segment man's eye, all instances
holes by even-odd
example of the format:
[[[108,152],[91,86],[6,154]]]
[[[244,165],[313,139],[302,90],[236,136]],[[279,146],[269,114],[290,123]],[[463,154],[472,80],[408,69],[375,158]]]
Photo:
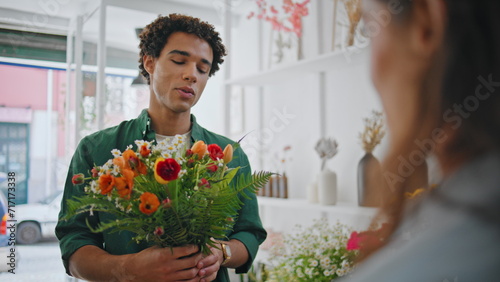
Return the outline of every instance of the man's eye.
[[[198,70],[201,74],[205,74],[208,72],[206,70],[198,68]]]
[[[180,61],[170,60],[174,63],[180,65],[184,64],[185,63]]]

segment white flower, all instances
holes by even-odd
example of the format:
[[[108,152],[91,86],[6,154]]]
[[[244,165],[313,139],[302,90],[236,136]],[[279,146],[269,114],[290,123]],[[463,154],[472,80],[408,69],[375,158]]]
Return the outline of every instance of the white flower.
[[[331,261],[329,257],[325,257],[320,260],[320,264],[322,268],[328,268],[330,265]]]
[[[302,272],[302,268],[298,267],[300,268],[297,268],[296,272],[298,277],[301,278],[305,277],[304,276],[304,273]]]
[[[118,166],[114,166],[112,170],[111,169],[111,174],[115,175],[113,176],[118,176],[120,172],[120,168]]]
[[[312,276],[313,269],[312,268],[308,268],[305,270],[305,274],[310,277]]]
[[[348,261],[346,260],[345,260],[341,263],[341,267],[344,268],[349,268],[350,265]]]
[[[344,276],[346,273],[344,269],[337,269],[336,274],[340,277]]]
[[[315,267],[318,266],[318,261],[314,259],[309,259],[309,264],[311,267]]]
[[[96,181],[91,181],[90,184],[90,189],[93,193],[97,194],[101,192],[100,191],[99,186],[98,186]]]
[[[131,150],[132,149],[132,145],[128,145],[126,148],[126,150]]]
[[[332,272],[328,270],[324,270],[323,275],[328,277],[329,276],[333,275],[332,274]]]
[[[173,157],[172,156],[172,155],[166,152],[162,152],[161,156],[166,159],[169,158]]]
[[[112,151],[111,149],[111,152],[114,157],[118,157],[121,156],[121,151],[117,149],[113,149]]]
[[[179,165],[182,165],[184,162],[184,158],[180,157],[176,157],[175,159]]]

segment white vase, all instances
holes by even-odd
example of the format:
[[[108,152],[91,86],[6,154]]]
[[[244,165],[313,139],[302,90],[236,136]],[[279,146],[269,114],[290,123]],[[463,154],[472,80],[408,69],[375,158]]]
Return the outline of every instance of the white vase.
[[[308,185],[307,194],[307,198],[308,202],[313,204],[318,203],[318,181],[316,176],[316,179]]]
[[[322,170],[319,175],[318,186],[318,195],[319,203],[323,205],[335,205],[337,201],[337,178],[336,173],[327,169]]]

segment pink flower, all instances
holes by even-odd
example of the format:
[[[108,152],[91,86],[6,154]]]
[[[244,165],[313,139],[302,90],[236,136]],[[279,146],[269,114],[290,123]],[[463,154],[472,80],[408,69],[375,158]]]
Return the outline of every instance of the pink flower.
[[[351,251],[352,250],[356,250],[360,248],[359,243],[360,239],[357,232],[352,232],[350,237],[347,243],[347,250]]]
[[[163,200],[161,204],[163,208],[167,209],[171,207],[172,205],[172,201],[168,198],[167,198]]]
[[[155,231],[154,232],[155,235],[160,236],[164,234],[165,233],[163,228],[161,227],[156,227]]]

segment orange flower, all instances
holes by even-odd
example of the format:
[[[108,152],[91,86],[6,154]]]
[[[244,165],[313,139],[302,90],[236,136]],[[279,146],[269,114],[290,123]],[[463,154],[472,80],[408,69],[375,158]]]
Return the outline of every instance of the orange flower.
[[[158,208],[160,204],[160,202],[158,198],[155,194],[149,192],[145,192],[141,195],[140,200],[141,202],[139,206],[140,211],[147,215],[150,215],[155,212]]]
[[[145,175],[147,172],[147,168],[143,162],[139,159],[134,151],[129,149],[129,150],[124,151],[122,155],[128,167],[126,168],[130,168],[134,171],[134,176],[141,174]]]
[[[149,155],[151,152],[150,148],[149,150],[147,146],[148,145],[142,145],[140,148],[140,153],[142,157],[146,157],[149,156]]]
[[[119,156],[121,157],[115,157],[113,160],[113,164],[117,166],[122,170],[123,169],[130,168],[126,162],[123,156]]]
[[[147,168],[145,164],[139,159],[133,150],[127,149],[129,150],[124,151],[121,157],[117,157],[113,159],[113,163],[119,167],[122,172],[125,169],[130,169],[134,172],[134,176],[141,174],[145,175],[147,172]]]
[[[115,185],[117,190],[119,194],[122,198],[130,198],[130,194],[132,193],[134,174],[135,173],[131,170],[129,169],[125,169],[121,171],[122,175],[122,177],[116,177],[115,180]]]
[[[231,144],[229,144],[224,148],[223,155],[223,160],[225,164],[230,163],[233,157],[233,152],[234,150]]]
[[[203,142],[205,141],[200,140],[196,142],[195,142],[192,147],[191,150],[193,153],[198,155],[199,159],[202,159],[205,154],[206,154],[207,150],[207,145]]]
[[[99,182],[99,186],[102,195],[105,195],[110,193],[115,184],[115,177],[109,174],[104,174],[102,175],[101,175],[98,182]]]

